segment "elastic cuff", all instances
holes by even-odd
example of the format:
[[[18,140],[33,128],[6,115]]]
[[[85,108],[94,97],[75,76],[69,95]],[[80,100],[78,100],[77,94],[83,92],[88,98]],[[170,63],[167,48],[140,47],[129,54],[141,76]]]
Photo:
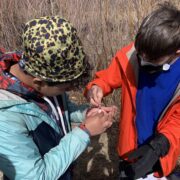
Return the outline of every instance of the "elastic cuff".
[[[90,131],[86,128],[86,127],[84,123],[81,123],[79,126],[79,128],[86,132],[90,137],[91,135]]]
[[[168,153],[170,146],[169,140],[167,139],[165,135],[158,133],[160,134],[157,134],[154,138],[149,144],[153,149],[159,157],[163,157]]]

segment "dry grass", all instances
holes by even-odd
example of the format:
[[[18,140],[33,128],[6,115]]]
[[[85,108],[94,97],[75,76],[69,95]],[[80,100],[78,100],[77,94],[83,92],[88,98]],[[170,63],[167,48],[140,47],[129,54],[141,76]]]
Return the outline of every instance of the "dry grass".
[[[164,0],[88,0],[0,0],[0,46],[2,46],[9,50],[21,49],[21,35],[23,23],[33,18],[48,15],[60,15],[72,22],[77,29],[80,36],[86,52],[89,56],[92,64],[94,65],[93,75],[95,71],[106,67],[110,60],[117,50],[134,39],[134,36],[140,24],[143,17],[149,13],[152,9],[156,8],[158,3],[164,2]],[[78,167],[75,173],[77,179],[102,179],[115,179],[117,176],[117,156],[115,156],[115,146],[118,128],[116,122],[112,129],[108,131],[108,133],[98,137],[93,140],[92,147],[88,149],[86,153],[81,157],[79,163],[76,167]],[[115,104],[119,106],[119,93],[115,93],[105,100],[105,104]],[[179,0],[171,0],[172,3],[180,7]],[[90,156],[93,156],[95,154],[93,161]],[[84,101],[82,96],[80,100]],[[106,141],[103,141],[103,136]],[[96,143],[100,141],[100,144]],[[86,166],[88,161],[88,167]],[[103,173],[100,173],[101,169]]]

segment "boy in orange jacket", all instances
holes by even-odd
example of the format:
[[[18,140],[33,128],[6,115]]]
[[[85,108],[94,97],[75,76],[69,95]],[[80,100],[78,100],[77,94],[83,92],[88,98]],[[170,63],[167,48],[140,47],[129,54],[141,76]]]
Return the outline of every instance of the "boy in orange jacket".
[[[97,72],[94,80],[88,84],[85,93],[91,104],[97,106],[101,105],[102,98],[112,92],[113,90],[121,87],[121,106],[120,129],[118,147],[118,151],[120,158],[119,168],[120,172],[120,179],[134,179],[143,178],[150,179],[162,176],[165,180],[167,176],[172,177],[172,173],[175,167],[180,151],[180,84],[179,86],[180,77],[180,11],[170,4],[165,3],[146,17],[143,21],[139,29],[134,42],[118,51],[108,68]]]

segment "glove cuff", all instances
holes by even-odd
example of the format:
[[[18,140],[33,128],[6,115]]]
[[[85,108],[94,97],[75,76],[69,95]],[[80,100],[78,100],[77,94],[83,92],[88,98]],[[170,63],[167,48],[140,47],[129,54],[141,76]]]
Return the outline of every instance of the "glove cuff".
[[[157,157],[163,157],[168,153],[170,146],[169,140],[162,134],[157,134],[150,142],[149,144],[157,155],[159,156]]]

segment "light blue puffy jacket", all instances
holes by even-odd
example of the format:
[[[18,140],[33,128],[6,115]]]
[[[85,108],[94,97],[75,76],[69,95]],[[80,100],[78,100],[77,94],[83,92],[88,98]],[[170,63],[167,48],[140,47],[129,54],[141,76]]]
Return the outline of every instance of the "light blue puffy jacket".
[[[28,179],[35,180],[54,180],[59,178],[68,168],[73,161],[84,151],[88,144],[90,140],[88,134],[79,128],[75,128],[64,136],[60,141],[60,143],[42,156],[41,155],[37,146],[28,132],[35,130],[40,123],[44,122],[51,126],[58,134],[60,131],[60,129],[52,119],[34,103],[27,102],[27,101],[9,92],[4,90],[0,90],[0,168],[9,179],[24,180]],[[71,104],[65,112],[67,121],[70,117],[71,119],[82,120],[83,118],[83,114],[81,109],[77,109],[78,105],[76,108]],[[64,96],[64,102],[66,102],[66,96]]]

